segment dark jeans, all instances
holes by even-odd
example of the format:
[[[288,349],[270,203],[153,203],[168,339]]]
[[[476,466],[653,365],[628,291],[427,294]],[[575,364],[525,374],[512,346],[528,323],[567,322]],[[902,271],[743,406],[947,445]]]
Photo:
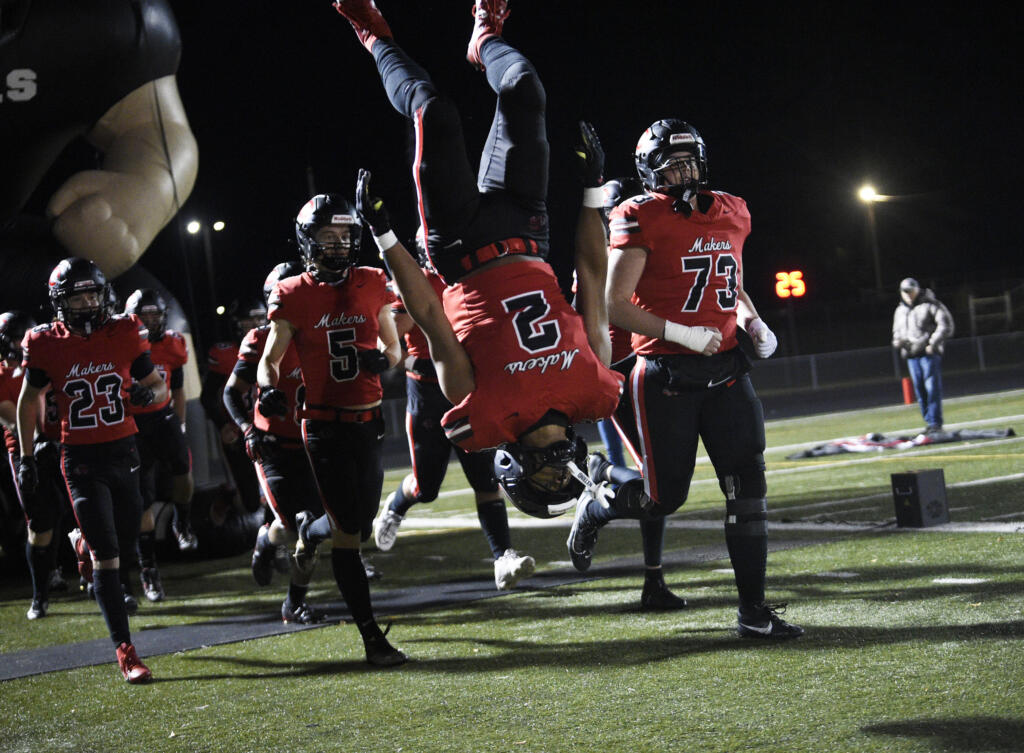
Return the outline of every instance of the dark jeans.
[[[924,356],[907,358],[907,362],[920,408],[927,427],[939,427],[943,426],[942,401],[941,355],[925,355]]]

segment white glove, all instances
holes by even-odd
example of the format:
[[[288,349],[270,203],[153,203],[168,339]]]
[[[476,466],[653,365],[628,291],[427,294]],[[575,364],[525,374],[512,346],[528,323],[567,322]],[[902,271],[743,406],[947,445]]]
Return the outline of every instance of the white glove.
[[[778,343],[777,337],[760,318],[755,318],[747,323],[746,330],[754,343],[755,351],[759,358],[765,359],[771,356],[776,350]]]
[[[692,351],[706,355],[710,355],[718,351],[722,339],[721,332],[714,328],[699,326],[692,327],[666,320],[663,336],[665,340],[678,344]]]

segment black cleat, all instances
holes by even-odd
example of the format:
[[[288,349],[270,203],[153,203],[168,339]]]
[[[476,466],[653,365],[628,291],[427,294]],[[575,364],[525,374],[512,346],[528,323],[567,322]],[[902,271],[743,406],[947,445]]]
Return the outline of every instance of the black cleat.
[[[367,580],[370,581],[378,580],[382,578],[382,572],[365,557],[360,553],[360,557]]]
[[[578,502],[574,520],[566,543],[571,561],[575,569],[581,572],[588,570],[591,564],[593,553],[596,543],[599,527],[593,521],[588,512],[588,507],[592,499],[587,495],[583,495]]]
[[[673,593],[668,587],[659,568],[656,575],[646,575],[641,597],[641,611],[662,611],[681,610],[688,606],[687,601]]]
[[[140,577],[145,597],[151,602],[157,602],[161,601],[165,598],[165,594],[157,567],[147,568],[143,567],[141,571]]]
[[[750,638],[770,640],[781,640],[797,638],[805,634],[805,630],[799,626],[788,623],[782,619],[780,615],[785,613],[787,604],[783,603],[773,605],[762,603],[749,608],[741,607],[738,613],[737,633],[742,638]]]
[[[290,624],[302,624],[307,625],[321,623],[324,619],[324,615],[320,612],[304,602],[293,607],[287,599],[282,604],[281,614],[282,616],[282,622]]]
[[[309,537],[309,527],[317,519],[312,511],[300,511],[295,517],[295,521],[298,539],[292,559],[297,569],[305,575],[312,575],[317,561],[317,544],[311,541]]]
[[[253,552],[251,563],[252,576],[258,585],[265,586],[270,584],[273,578],[274,562],[276,554],[275,548],[269,540],[269,524],[264,524],[259,530]]]
[[[28,620],[35,620],[40,619],[46,616],[48,608],[48,600],[33,599],[26,615]]]
[[[409,658],[402,651],[393,647],[385,636],[390,629],[390,623],[384,631],[378,631],[374,637],[364,639],[364,644],[366,655],[366,661],[373,666],[384,668],[398,666],[407,662]]]
[[[138,611],[138,602],[135,596],[129,591],[122,586],[123,592],[123,599],[128,616],[135,616]]]

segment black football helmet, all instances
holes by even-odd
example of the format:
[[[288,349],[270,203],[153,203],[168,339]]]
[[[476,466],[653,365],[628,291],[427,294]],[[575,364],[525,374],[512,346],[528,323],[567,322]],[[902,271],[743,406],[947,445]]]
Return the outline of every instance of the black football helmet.
[[[298,261],[285,261],[276,265],[270,272],[265,280],[263,288],[263,297],[268,306],[271,293],[276,283],[283,279],[302,274],[304,270],[303,264]]]
[[[682,120],[674,119],[664,119],[655,122],[644,131],[637,144],[635,152],[635,160],[637,171],[644,188],[648,191],[666,194],[687,201],[700,190],[708,186],[708,171],[707,150],[703,139],[695,128]],[[667,184],[663,179],[661,173],[672,166],[672,156],[680,153],[692,155],[696,163],[696,175],[681,184]]]
[[[106,322],[110,316],[107,305],[110,287],[102,271],[91,261],[77,257],[70,257],[61,261],[52,271],[48,283],[50,301],[58,319],[71,329],[82,334],[89,335]],[[68,304],[69,297],[94,292],[99,296],[95,305],[72,310]]]
[[[612,210],[621,203],[627,199],[642,193],[643,187],[636,178],[628,176],[607,180],[601,187],[603,192],[602,213],[606,226]]]
[[[233,301],[230,305],[227,313],[231,317],[235,330],[235,336],[239,338],[244,336],[252,329],[264,325],[267,319],[267,305],[261,298],[251,297],[243,297]]]
[[[140,318],[148,329],[148,339],[152,342],[162,339],[167,328],[167,306],[161,295],[155,290],[148,288],[142,288],[134,291],[126,302],[124,310],[125,314],[134,314]]]
[[[517,442],[504,445],[496,451],[494,462],[495,477],[504,493],[516,508],[530,516],[540,518],[550,518],[557,517],[573,507],[577,498],[584,490],[584,484],[565,467],[570,462],[585,473],[587,465],[587,446],[583,439],[576,436],[571,427],[567,429],[567,438],[542,448],[527,447]],[[546,467],[564,471],[564,480],[554,489],[532,477]]]
[[[10,311],[0,314],[0,359],[20,364],[23,357],[21,344],[26,332],[37,325],[29,314],[19,311]]]
[[[342,278],[348,268],[357,264],[362,240],[362,225],[354,205],[340,194],[318,194],[310,199],[301,209],[295,220],[296,238],[302,258],[308,270],[324,281],[334,281]],[[343,243],[321,244],[315,238],[319,230],[332,225],[349,227],[349,244],[347,249]]]

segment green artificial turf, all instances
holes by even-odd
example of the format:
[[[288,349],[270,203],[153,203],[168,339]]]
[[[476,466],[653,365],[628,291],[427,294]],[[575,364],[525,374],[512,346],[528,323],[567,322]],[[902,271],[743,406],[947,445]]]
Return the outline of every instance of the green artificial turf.
[[[157,680],[148,686],[128,687],[111,664],[0,682],[0,751],[309,751],[1021,751],[1024,730],[1024,532],[978,533],[895,529],[888,474],[912,468],[944,468],[952,520],[1018,522],[1024,529],[1024,479],[999,479],[1024,472],[1024,442],[1017,440],[944,445],[907,452],[786,462],[772,447],[917,426],[915,412],[900,408],[770,423],[768,460],[771,521],[850,523],[772,532],[790,547],[769,556],[769,598],[789,603],[786,618],[808,628],[805,638],[775,645],[735,638],[735,589],[726,559],[674,565],[665,571],[670,586],[691,601],[683,612],[654,614],[639,612],[639,535],[634,525],[618,525],[601,531],[595,563],[630,555],[637,571],[550,589],[522,589],[500,598],[394,616],[391,639],[414,659],[396,671],[369,670],[355,628],[344,625],[155,657],[147,661]],[[413,509],[391,553],[368,553],[385,574],[373,590],[492,575],[488,551],[456,465],[444,488],[451,493],[431,505]],[[132,630],[277,609],[284,592],[280,584],[259,590],[252,583],[246,555],[216,561],[167,563],[163,568],[167,602],[141,605]],[[0,652],[106,636],[95,606],[80,597],[57,597],[46,620],[26,622],[27,587],[5,582],[0,589]],[[666,558],[722,543],[721,527],[695,524],[721,520],[723,504],[709,468],[701,466],[688,504],[671,520],[666,536]],[[991,426],[1023,425],[1024,392],[947,401],[947,423],[992,420]],[[514,543],[537,558],[540,571],[565,567],[567,518],[554,527],[513,528]],[[320,562],[310,600],[338,600],[328,567]],[[406,471],[389,471],[386,492]]]

